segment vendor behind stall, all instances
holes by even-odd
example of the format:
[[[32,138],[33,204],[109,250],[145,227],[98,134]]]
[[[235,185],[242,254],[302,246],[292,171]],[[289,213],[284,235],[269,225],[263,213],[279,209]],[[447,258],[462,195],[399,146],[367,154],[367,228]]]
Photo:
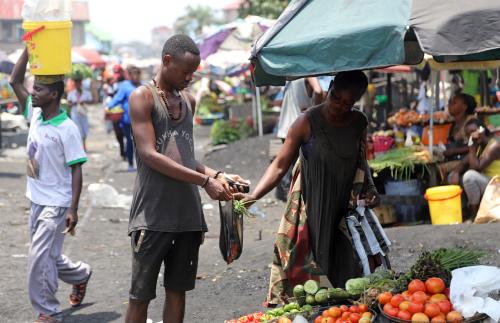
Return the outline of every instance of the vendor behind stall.
[[[450,184],[458,184],[462,174],[463,187],[467,196],[468,201],[472,217],[476,216],[482,196],[491,178],[495,176],[500,176],[500,137],[494,137],[479,119],[471,119],[465,125],[465,134],[470,138],[469,143],[468,152],[466,156],[454,171],[450,175]]]
[[[449,131],[448,140],[445,151],[443,153],[446,162],[440,164],[439,167],[443,182],[446,182],[449,173],[459,165],[460,161],[468,152],[467,142],[468,138],[465,134],[465,124],[474,117],[474,112],[477,104],[473,96],[462,93],[458,93],[451,98],[449,106],[449,113],[454,119],[453,123]]]

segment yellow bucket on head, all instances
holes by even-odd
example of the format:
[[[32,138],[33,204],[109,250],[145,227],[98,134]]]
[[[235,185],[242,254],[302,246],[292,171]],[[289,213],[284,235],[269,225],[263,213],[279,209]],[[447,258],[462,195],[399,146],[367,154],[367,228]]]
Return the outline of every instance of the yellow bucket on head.
[[[449,185],[445,186],[432,187],[426,190],[425,198],[428,202],[430,211],[431,221],[433,225],[446,224],[455,224],[462,223],[461,195],[462,191],[461,187],[457,185]]]
[[[71,43],[72,21],[48,21],[46,22],[23,22],[22,26],[26,33],[23,37],[28,50],[31,73],[35,75],[58,75],[70,73],[72,67],[71,60]]]

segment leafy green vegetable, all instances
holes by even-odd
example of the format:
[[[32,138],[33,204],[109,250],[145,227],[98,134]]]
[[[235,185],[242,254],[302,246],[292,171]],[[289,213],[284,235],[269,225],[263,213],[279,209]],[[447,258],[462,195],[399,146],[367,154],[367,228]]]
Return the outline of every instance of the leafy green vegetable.
[[[369,165],[373,170],[375,176],[380,172],[386,169],[389,169],[393,178],[400,180],[408,180],[415,171],[415,165],[423,165],[422,176],[426,173],[424,172],[430,173],[427,164],[430,160],[430,157],[427,151],[417,147],[406,147],[388,151],[374,159],[368,161]]]
[[[240,216],[255,217],[251,212],[249,212],[246,206],[246,204],[253,202],[255,201],[251,201],[243,202],[239,200],[233,200],[233,209],[236,214]]]
[[[369,278],[363,277],[361,278],[356,278],[350,279],[346,282],[345,287],[346,291],[353,296],[360,295],[367,289],[370,282]]]
[[[487,254],[483,251],[477,250],[473,250],[461,248],[441,248],[436,250],[431,253],[433,258],[438,260],[447,270],[451,271],[455,269],[479,264],[479,259]]]
[[[234,142],[241,139],[247,138],[254,130],[243,121],[230,122],[223,120],[216,120],[212,126],[210,134],[211,140],[213,145],[226,144]]]

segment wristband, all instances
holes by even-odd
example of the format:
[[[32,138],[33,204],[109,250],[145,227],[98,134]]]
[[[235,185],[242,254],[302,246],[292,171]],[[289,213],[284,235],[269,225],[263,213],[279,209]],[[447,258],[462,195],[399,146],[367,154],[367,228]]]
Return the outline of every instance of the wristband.
[[[201,184],[201,188],[206,188],[204,187],[208,184],[210,177],[211,176],[207,176],[207,177],[204,183],[203,184],[202,186]]]
[[[222,171],[218,171],[214,176],[214,177],[212,178],[217,179],[218,176],[222,173],[224,173]]]

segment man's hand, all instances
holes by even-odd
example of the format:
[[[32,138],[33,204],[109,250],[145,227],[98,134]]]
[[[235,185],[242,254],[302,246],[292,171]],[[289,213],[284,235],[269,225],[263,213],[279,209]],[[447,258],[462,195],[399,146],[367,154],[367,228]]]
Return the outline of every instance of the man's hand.
[[[66,215],[66,229],[64,232],[64,233],[68,233],[68,232],[72,235],[76,234],[75,233],[75,228],[78,222],[78,217],[77,210],[72,208],[69,208]]]
[[[221,182],[221,184],[222,184],[229,189],[231,193],[245,193],[245,186],[249,186],[251,181],[243,179],[241,176],[234,174],[220,174],[217,176],[217,180]],[[235,182],[232,186],[229,184],[225,177],[227,177]]]
[[[215,200],[226,201],[228,201],[232,199],[232,195],[228,185],[227,182],[224,185],[220,180],[216,180],[212,178],[209,178],[208,182],[204,189],[210,197],[211,198]]]

